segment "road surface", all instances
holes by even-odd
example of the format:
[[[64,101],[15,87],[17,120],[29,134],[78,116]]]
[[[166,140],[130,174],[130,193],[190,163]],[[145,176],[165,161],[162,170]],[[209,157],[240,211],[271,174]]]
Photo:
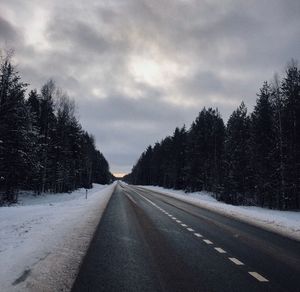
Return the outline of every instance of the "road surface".
[[[73,287],[72,291],[216,291],[300,291],[300,243],[242,222],[192,205],[164,195],[137,187],[119,183],[100,222]]]

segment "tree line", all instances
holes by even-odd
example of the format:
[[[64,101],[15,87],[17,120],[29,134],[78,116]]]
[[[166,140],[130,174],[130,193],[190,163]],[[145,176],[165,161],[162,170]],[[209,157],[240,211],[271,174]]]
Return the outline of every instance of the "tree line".
[[[32,190],[38,194],[45,192],[69,192],[80,187],[91,188],[93,182],[104,184],[108,183],[112,178],[108,163],[102,153],[96,149],[94,137],[83,129],[75,114],[75,103],[55,85],[54,81],[50,80],[43,85],[40,91],[31,90],[27,97],[26,92],[28,84],[24,83],[8,55],[1,58],[0,69],[0,204],[4,202],[16,202],[19,189]]]
[[[189,191],[197,191],[206,190],[214,193],[217,199],[234,204],[257,205],[264,207],[280,209],[300,209],[300,72],[296,62],[292,61],[288,66],[284,76],[280,79],[277,75],[271,83],[264,82],[259,91],[257,101],[252,113],[248,114],[246,106],[243,102],[230,116],[226,125],[217,109],[203,108],[196,119],[188,130],[184,127],[175,129],[174,133],[153,146],[149,146],[142,154],[133,168],[131,173],[123,179],[130,183],[145,185],[155,185]]]

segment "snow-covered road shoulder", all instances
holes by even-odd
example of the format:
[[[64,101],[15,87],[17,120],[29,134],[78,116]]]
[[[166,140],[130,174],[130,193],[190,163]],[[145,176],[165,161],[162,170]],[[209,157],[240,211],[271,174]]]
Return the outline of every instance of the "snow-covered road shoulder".
[[[155,186],[139,186],[147,189],[152,190],[181,200],[225,215],[230,216],[263,228],[300,241],[300,212],[294,211],[286,211],[272,210],[258,207],[248,206],[236,206],[223,203],[218,201],[210,194],[206,192],[185,193],[184,191],[167,189]]]
[[[80,264],[104,210],[115,188],[115,184],[104,186],[95,184],[93,189],[89,190],[87,201],[85,197],[85,190],[81,189],[70,194],[49,194],[38,197],[28,196],[21,196],[19,205],[9,207],[0,207],[0,283],[1,291],[69,291],[76,276]]]

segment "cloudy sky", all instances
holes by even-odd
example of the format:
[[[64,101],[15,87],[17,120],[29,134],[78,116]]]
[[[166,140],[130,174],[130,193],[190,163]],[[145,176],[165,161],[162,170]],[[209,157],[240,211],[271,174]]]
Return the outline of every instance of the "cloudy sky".
[[[117,0],[113,1],[73,0],[0,0],[0,48],[15,48],[15,61],[24,80],[37,88],[50,78],[54,78],[59,86],[68,92],[76,101],[81,122],[86,129],[95,136],[98,147],[107,158],[114,173],[127,173],[146,146],[172,133],[176,126],[190,125],[202,107],[218,107],[225,121],[243,99],[251,112],[256,99],[256,93],[264,80],[271,80],[274,72],[283,72],[286,64],[291,58],[300,59],[300,0],[294,0],[142,0]]]

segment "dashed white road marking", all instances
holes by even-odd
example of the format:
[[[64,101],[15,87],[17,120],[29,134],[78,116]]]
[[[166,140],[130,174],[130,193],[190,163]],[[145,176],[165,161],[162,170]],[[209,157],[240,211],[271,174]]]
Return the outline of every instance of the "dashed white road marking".
[[[219,252],[219,253],[223,253],[223,254],[227,252],[221,248],[217,247],[215,247],[215,250]]]
[[[228,259],[237,265],[244,265],[244,263],[243,263],[237,259],[235,258],[228,258]]]
[[[194,232],[195,231],[194,229],[189,227],[181,221],[176,218],[163,209],[161,208],[151,201],[143,196],[144,198],[145,199],[155,207],[174,220],[178,223],[182,223],[180,225],[184,227],[186,227],[187,230],[194,233],[194,235],[198,237],[202,237],[203,236],[199,233]],[[250,275],[260,282],[268,282],[270,281],[258,273],[256,272],[248,272]],[[235,264],[239,266],[243,266],[245,264],[235,258],[227,258]],[[215,250],[220,253],[225,253],[227,252],[223,249],[219,247],[215,247]],[[207,244],[212,244],[214,243],[207,239],[203,239],[203,241]],[[130,199],[135,202],[131,196],[126,196]]]
[[[264,277],[258,273],[256,272],[250,272],[248,273],[259,281],[262,282],[269,282],[269,280],[268,280]]]
[[[150,203],[155,207],[174,220],[181,225],[181,226],[186,227],[187,230],[191,232],[195,232],[193,234],[197,237],[202,237],[202,235],[193,231],[195,230],[191,228],[187,225],[183,223],[175,217],[170,214],[166,211],[154,203],[150,200],[142,196],[142,197]],[[256,272],[248,272],[250,275],[260,282],[268,282],[270,281],[258,273]],[[235,258],[229,257],[228,259],[234,263],[235,264],[240,266],[245,264]],[[219,247],[214,247],[214,249],[218,252],[222,254],[226,253],[226,251]],[[203,239],[203,240],[206,244],[211,245],[214,243],[207,239]],[[126,196],[131,200],[136,203],[134,199],[129,195]],[[141,196],[142,195],[138,194],[139,195]]]

